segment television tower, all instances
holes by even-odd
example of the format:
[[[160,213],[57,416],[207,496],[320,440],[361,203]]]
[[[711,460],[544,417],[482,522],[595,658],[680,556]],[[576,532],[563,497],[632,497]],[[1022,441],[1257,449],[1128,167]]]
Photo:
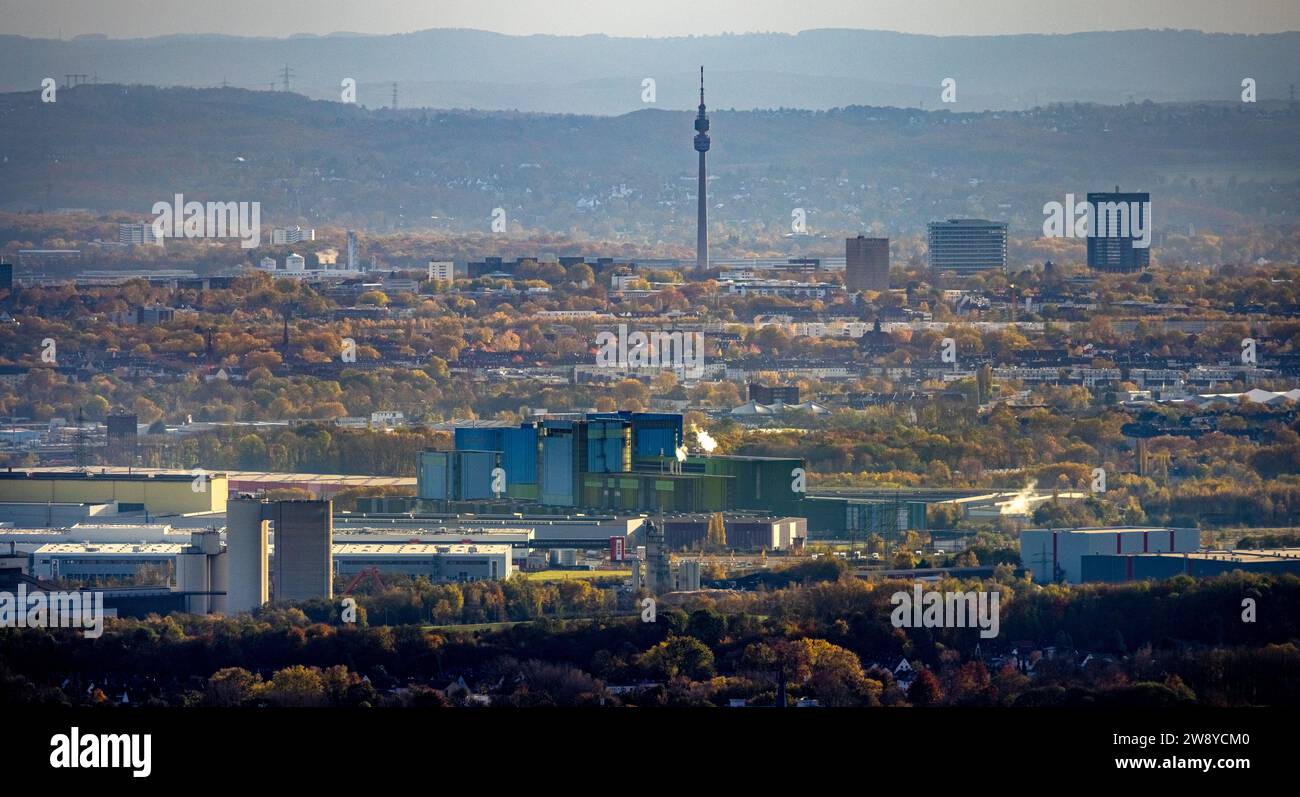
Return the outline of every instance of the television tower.
[[[710,138],[708,132],[710,126],[704,99],[704,86],[703,65],[700,69],[700,102],[694,127],[697,132],[694,138],[694,148],[699,154],[698,177],[697,244],[697,268],[702,270],[708,267],[707,217],[706,198],[706,153],[710,148]]]

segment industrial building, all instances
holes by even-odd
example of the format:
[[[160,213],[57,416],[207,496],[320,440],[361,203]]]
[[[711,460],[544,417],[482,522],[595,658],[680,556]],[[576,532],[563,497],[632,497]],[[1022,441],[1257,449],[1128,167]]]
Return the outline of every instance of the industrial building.
[[[61,542],[42,545],[31,554],[31,574],[40,579],[55,579],[94,584],[113,582],[134,582],[143,568],[150,568],[165,577],[168,584],[175,582],[175,564],[185,545],[172,543],[102,543],[94,544]]]
[[[332,501],[278,501],[271,504],[272,521],[275,525],[274,570],[274,598],[276,602],[333,598],[332,561]]]
[[[255,498],[241,497],[230,501],[227,520],[227,543],[229,560],[228,609],[233,612],[252,610],[268,600],[268,583],[269,523],[275,523],[274,595],[275,601],[297,601],[332,597],[332,501],[267,501]]]
[[[173,609],[201,614],[251,611],[267,601],[265,564],[259,571],[255,557],[259,548],[257,526],[268,523],[253,516],[277,511],[271,504],[262,509],[250,504],[245,512],[243,538],[236,534],[234,547],[223,546],[216,530],[187,533],[185,543],[119,543],[53,542],[42,545],[28,555],[16,550],[6,558],[37,579],[78,582],[90,586],[111,584],[129,587],[136,584],[146,567],[159,582],[150,586],[171,591],[178,600]],[[330,545],[325,555],[324,578],[350,577],[371,569],[386,575],[423,576],[433,581],[469,581],[507,578],[515,572],[512,545],[503,543],[446,542],[430,543],[349,542]],[[332,591],[301,558],[276,552],[274,558],[289,562],[285,584],[300,595],[310,590],[329,593],[297,597],[280,593],[278,576],[276,601],[331,597]],[[314,560],[314,541],[308,548]],[[247,555],[250,542],[254,556]],[[293,531],[293,520],[286,525]]]
[[[333,546],[333,554],[337,575],[345,578],[354,576],[373,568],[386,575],[423,576],[434,582],[492,580],[508,578],[513,572],[512,547],[506,544],[452,544],[422,543],[393,545],[369,543],[341,543]]]
[[[789,550],[800,547],[807,536],[807,520],[800,517],[779,517],[723,516],[727,549],[741,551],[765,551]],[[711,516],[707,515],[669,517],[664,520],[665,543],[670,550],[686,550],[697,549],[705,545]]]
[[[1086,583],[1098,582],[1116,583],[1140,580],[1160,580],[1182,575],[1202,578],[1237,571],[1268,574],[1300,574],[1300,548],[1283,549],[1216,551],[1202,551],[1183,553],[1090,554],[1081,557],[1081,580]]]
[[[646,555],[645,559],[644,588],[654,594],[671,591],[673,586],[670,557],[665,540],[663,529],[653,522],[647,522],[644,532]],[[634,578],[634,583],[639,587],[640,578]]]
[[[657,568],[653,562],[632,561],[631,588],[634,594],[644,590],[653,594],[660,595],[670,592],[697,591],[701,589],[702,567],[700,559],[680,559],[674,564],[665,557]]]
[[[545,419],[515,426],[475,423],[455,426],[454,451],[427,451],[420,456],[417,512],[493,514],[563,512],[669,513],[758,512],[778,517],[807,518],[807,530],[838,538],[875,533],[891,536],[907,529],[925,529],[925,503],[806,495],[806,461],[797,457],[766,457],[690,454],[683,443],[683,416],[673,413],[622,412],[588,413],[581,418]],[[504,472],[504,495],[492,491],[493,470]],[[385,501],[384,508],[399,509],[399,501]]]
[[[529,541],[529,547],[605,547],[609,538],[616,536],[630,540],[645,522],[645,517],[622,515],[542,515],[522,514],[493,516],[477,515],[436,515],[406,514],[391,516],[355,513],[336,515],[334,522],[336,536],[359,533],[408,534],[413,538],[445,534],[487,542],[497,541],[493,539],[477,539],[475,535],[492,535],[502,533],[520,534]],[[509,540],[513,544],[518,544],[519,540]]]
[[[1023,530],[1020,535],[1021,564],[1032,573],[1033,580],[1044,583],[1061,582],[1076,584],[1083,582],[1082,560],[1085,556],[1102,554],[1191,553],[1200,549],[1200,534],[1197,529],[1175,528],[1108,527],[1099,528]]]
[[[103,504],[116,503],[120,512],[142,511],[152,514],[182,514],[225,511],[228,485],[225,473],[148,472],[136,473],[104,469],[98,471],[15,469],[11,468],[0,473],[0,502],[68,504]]]
[[[417,480],[411,477],[377,476],[339,474],[295,473],[227,470],[220,473],[207,473],[206,478],[209,487],[216,488],[223,497],[240,492],[258,492],[275,489],[301,489],[320,499],[329,498],[341,491],[362,488],[406,488],[414,491]],[[166,477],[188,480],[194,486],[195,472],[171,469],[112,466],[99,466],[88,472],[100,479],[111,476]],[[82,475],[88,471],[71,466],[44,466],[21,469],[32,473],[47,474]],[[193,422],[182,427],[183,433],[196,433],[223,428],[225,424],[213,422]],[[286,426],[281,423],[251,422],[243,425],[255,430],[264,426]],[[195,486],[202,488],[202,481]],[[100,500],[91,503],[106,503]]]
[[[252,611],[269,601],[269,584],[268,565],[269,549],[268,530],[269,522],[265,515],[265,502],[250,498],[237,498],[229,502],[227,513],[226,536],[228,564],[227,609],[233,613]]]
[[[224,614],[227,610],[228,568],[229,561],[226,549],[222,546],[219,534],[216,530],[192,532],[190,544],[182,548],[175,565],[176,581],[176,590],[183,595],[184,611],[196,614]]]
[[[170,524],[122,523],[97,523],[80,523],[58,528],[44,528],[8,527],[0,528],[0,544],[12,543],[17,550],[30,553],[47,544],[62,543],[77,543],[100,544],[115,543],[138,544],[149,543],[188,544],[192,530],[174,528]]]
[[[418,475],[418,496],[422,499],[438,501],[455,501],[485,499],[495,497],[491,491],[492,471],[501,464],[502,454],[496,451],[455,450],[451,451],[423,451],[419,456]]]
[[[500,545],[510,550],[513,566],[521,568],[526,566],[528,555],[532,546],[533,532],[528,528],[473,529],[469,528],[437,531],[418,527],[404,529],[350,526],[343,528],[336,525],[334,534],[335,552],[339,545],[354,544],[373,546],[386,546],[394,548],[407,545],[433,545],[472,544],[482,546]]]

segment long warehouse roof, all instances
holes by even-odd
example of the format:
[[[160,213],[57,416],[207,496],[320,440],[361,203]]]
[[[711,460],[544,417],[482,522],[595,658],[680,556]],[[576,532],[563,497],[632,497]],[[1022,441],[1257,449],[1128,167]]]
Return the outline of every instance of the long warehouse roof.
[[[269,483],[334,484],[353,486],[379,486],[412,487],[416,486],[416,478],[349,474],[327,474],[224,470],[208,471],[209,476],[224,476],[231,482]],[[194,475],[192,471],[172,469],[112,467],[104,466],[86,470],[90,475],[103,478],[108,477],[133,476],[137,477],[152,476],[192,479]],[[20,471],[37,475],[45,473],[70,479],[81,470],[74,466],[23,467]]]

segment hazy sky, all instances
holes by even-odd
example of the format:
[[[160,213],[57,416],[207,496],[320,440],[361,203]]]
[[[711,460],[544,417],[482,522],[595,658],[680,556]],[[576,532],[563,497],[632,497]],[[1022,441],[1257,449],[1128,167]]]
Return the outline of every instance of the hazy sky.
[[[606,34],[614,36],[653,37],[762,31],[788,32],[827,27],[864,28],[940,35],[1050,33],[1141,28],[1189,28],[1213,32],[1260,33],[1300,30],[1300,0],[967,0],[180,0],[0,0],[0,33],[53,38],[98,32],[118,39],[181,33],[217,33],[282,37],[296,33],[326,34],[331,32],[398,33],[437,27],[473,28],[511,34]]]

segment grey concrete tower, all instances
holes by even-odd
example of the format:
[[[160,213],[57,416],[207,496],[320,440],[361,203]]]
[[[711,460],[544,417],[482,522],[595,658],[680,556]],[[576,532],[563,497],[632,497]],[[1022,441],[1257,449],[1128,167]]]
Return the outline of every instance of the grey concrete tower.
[[[694,147],[699,156],[698,173],[697,249],[697,268],[704,269],[708,267],[707,215],[706,182],[706,154],[710,147],[710,138],[708,133],[710,125],[704,99],[704,89],[703,66],[700,67],[700,102],[694,127],[697,132],[694,138]]]

